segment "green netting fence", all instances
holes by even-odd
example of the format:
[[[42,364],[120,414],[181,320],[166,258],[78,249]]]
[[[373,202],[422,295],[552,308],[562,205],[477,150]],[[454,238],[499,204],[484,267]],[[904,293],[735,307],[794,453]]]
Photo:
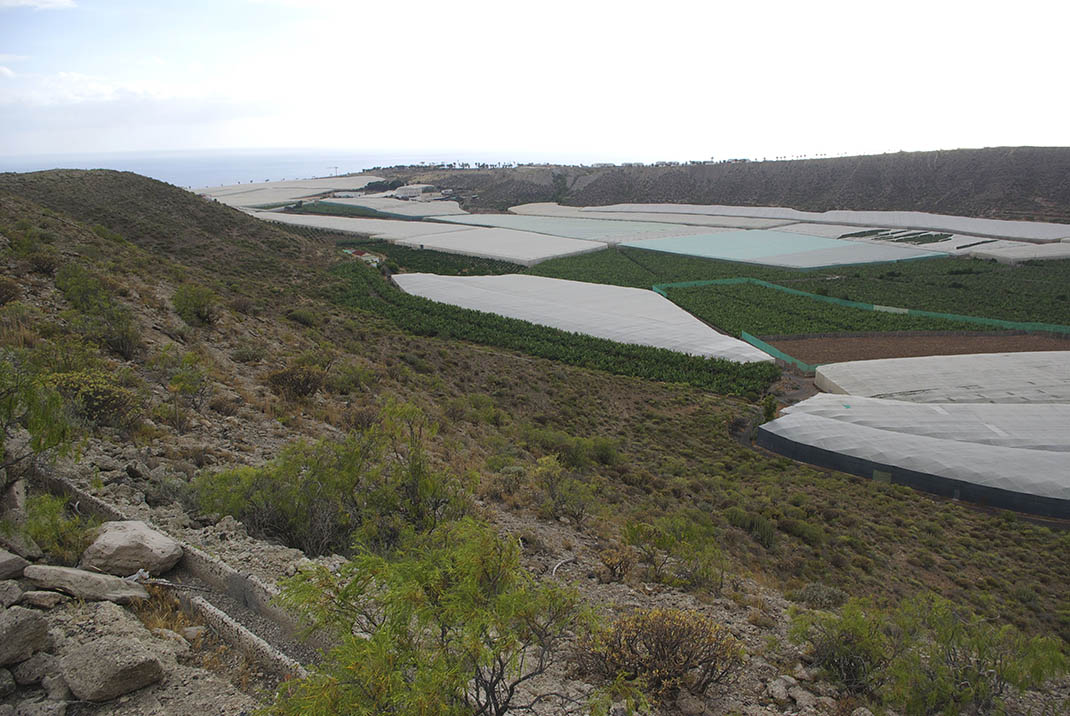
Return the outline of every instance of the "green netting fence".
[[[652,286],[653,291],[668,299],[668,289],[723,285],[752,284],[817,301],[829,303],[851,308],[965,322],[1008,330],[1024,331],[1029,333],[1044,332],[1070,336],[1070,326],[1037,322],[1024,322],[878,305],[816,294],[748,277],[731,278],[667,283]],[[818,366],[808,364],[789,355],[743,330],[739,338],[780,360],[797,367],[805,373],[812,374]]]

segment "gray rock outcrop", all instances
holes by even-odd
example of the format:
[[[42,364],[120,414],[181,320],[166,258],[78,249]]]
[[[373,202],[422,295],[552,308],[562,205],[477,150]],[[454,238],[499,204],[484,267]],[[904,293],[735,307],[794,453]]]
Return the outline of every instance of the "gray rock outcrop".
[[[29,563],[23,558],[4,549],[0,548],[0,580],[15,579],[21,576],[24,569]]]
[[[48,635],[48,625],[46,619],[37,611],[15,606],[0,612],[0,635],[4,635],[0,642],[0,666],[17,663],[26,660],[35,652],[46,646]]]
[[[98,702],[107,701],[157,682],[164,676],[163,668],[156,656],[137,641],[109,634],[72,649],[60,659],[61,672],[68,686],[78,699]]]
[[[109,601],[125,604],[137,599],[146,599],[149,595],[141,585],[111,575],[99,574],[75,568],[37,565],[32,565],[24,569],[24,577],[39,587],[63,592],[77,598],[93,601]]]
[[[120,576],[132,575],[142,568],[155,576],[171,570],[184,553],[178,542],[150,528],[143,521],[107,521],[100,527],[95,540],[82,555],[81,566]]]

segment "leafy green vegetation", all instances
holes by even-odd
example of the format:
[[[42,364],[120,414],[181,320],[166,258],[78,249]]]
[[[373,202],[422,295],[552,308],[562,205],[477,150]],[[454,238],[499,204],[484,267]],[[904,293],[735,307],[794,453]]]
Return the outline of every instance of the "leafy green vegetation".
[[[99,523],[74,514],[69,509],[68,498],[44,494],[31,496],[26,502],[26,522],[20,529],[54,560],[63,565],[71,566],[76,565],[85,549],[93,542],[91,532]]]
[[[667,295],[675,303],[705,321],[732,335],[738,336],[743,331],[759,336],[767,335],[883,331],[920,331],[993,330],[988,326],[967,322],[867,310],[824,302],[754,284],[731,284],[666,288]]]
[[[555,664],[567,635],[586,620],[578,594],[553,582],[537,582],[521,565],[517,542],[501,538],[486,526],[467,519],[442,525],[405,545],[391,560],[363,550],[335,574],[320,566],[304,570],[284,587],[285,603],[307,614],[315,626],[327,629],[339,643],[309,678],[283,685],[269,714],[427,714],[431,716],[505,715],[539,702],[547,706],[570,704],[546,687],[533,684],[534,693],[517,691]]]
[[[648,288],[656,284],[749,276],[813,293],[890,306],[1028,322],[1043,322],[1070,326],[1070,260],[1027,262],[1016,266],[975,259],[941,258],[890,264],[858,265],[808,272],[705,259],[623,247],[588,254],[551,260],[527,269],[527,273],[576,280]]]
[[[894,610],[883,610],[868,602],[856,599],[848,601],[838,613],[818,612],[800,613],[793,619],[792,640],[809,644],[815,664],[850,691],[874,696],[908,714],[989,713],[1003,708],[1003,698],[1011,692],[1036,687],[1047,679],[1065,674],[1070,663],[1056,638],[1024,636],[1011,626],[997,626],[938,596],[924,595],[903,600]]]
[[[200,326],[212,324],[217,317],[218,307],[218,299],[215,293],[208,287],[191,283],[186,283],[176,288],[172,301],[176,312],[189,326]]]
[[[74,325],[81,334],[106,346],[117,355],[128,360],[134,357],[141,348],[140,333],[129,309],[115,300],[112,292],[100,278],[78,264],[68,263],[56,273],[56,285],[78,312]]]
[[[409,295],[387,284],[371,269],[355,262],[341,265],[334,272],[346,280],[336,298],[339,303],[388,317],[398,327],[415,334],[460,339],[522,351],[534,355],[608,372],[671,382],[687,383],[725,394],[746,395],[756,400],[779,375],[779,369],[768,363],[742,364],[725,360],[694,357],[663,349],[623,344],[539,326],[526,322],[448,305]]]

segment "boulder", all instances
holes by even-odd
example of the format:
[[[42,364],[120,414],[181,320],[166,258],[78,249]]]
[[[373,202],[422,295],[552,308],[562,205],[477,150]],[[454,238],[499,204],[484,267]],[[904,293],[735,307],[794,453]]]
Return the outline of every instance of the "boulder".
[[[203,638],[207,630],[206,626],[196,626],[185,627],[180,631],[181,635],[187,642],[194,643]]]
[[[106,701],[157,682],[163,677],[164,672],[160,661],[147,649],[136,640],[108,635],[74,648],[60,659],[61,672],[68,686],[79,700]]]
[[[0,580],[15,579],[20,577],[25,567],[30,563],[25,559],[4,549],[0,548]]]
[[[18,532],[8,532],[0,531],[0,548],[13,553],[28,560],[35,560],[43,557],[43,550],[38,546],[34,540],[29,537]]]
[[[681,691],[676,700],[676,708],[685,716],[700,716],[707,710],[704,701],[685,691]]]
[[[0,698],[5,698],[16,691],[16,683],[12,674],[6,669],[0,667]]]
[[[54,674],[42,678],[41,686],[46,692],[48,699],[54,701],[68,701],[73,700],[73,695],[64,678],[58,674]]]
[[[44,610],[51,609],[68,600],[66,595],[58,592],[52,591],[31,590],[23,593],[19,603],[24,606],[33,607]]]
[[[154,576],[172,569],[184,552],[178,542],[150,528],[143,521],[115,521],[104,523],[100,528],[94,541],[82,555],[81,566],[120,576],[132,575],[142,568]]]
[[[48,700],[29,700],[18,703],[13,713],[14,716],[65,716],[67,708],[67,703]]]
[[[817,699],[813,694],[798,686],[793,686],[788,689],[789,696],[793,699],[798,707],[802,709],[815,707],[817,703]]]
[[[22,590],[17,581],[11,580],[0,581],[0,607],[6,608],[18,602],[22,594]]]
[[[12,669],[12,673],[16,683],[22,686],[26,686],[38,684],[48,675],[58,673],[58,662],[55,656],[46,652],[38,652]]]
[[[77,598],[92,601],[109,601],[125,604],[137,599],[148,599],[148,593],[141,585],[115,576],[90,572],[75,568],[39,565],[31,565],[24,570],[24,577],[36,586],[52,590],[61,591]]]
[[[35,652],[41,649],[47,644],[48,634],[47,620],[37,611],[15,606],[0,612],[0,635],[4,635],[0,642],[0,666],[17,663],[26,660]]]

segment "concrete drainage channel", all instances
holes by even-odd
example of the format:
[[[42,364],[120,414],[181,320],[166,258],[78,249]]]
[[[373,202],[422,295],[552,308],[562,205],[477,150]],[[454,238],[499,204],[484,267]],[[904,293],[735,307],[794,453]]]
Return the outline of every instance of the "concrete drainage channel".
[[[303,664],[315,662],[318,652],[316,647],[295,637],[301,627],[290,614],[272,603],[279,590],[253,575],[243,574],[197,547],[178,539],[184,551],[182,558],[167,580],[190,586],[191,590],[177,590],[179,599],[183,606],[206,623],[223,641],[246,654],[247,658],[265,671],[281,678],[308,676]],[[36,479],[42,487],[55,494],[69,496],[79,510],[107,520],[129,520],[134,519],[112,505],[90,494],[62,477],[39,474]]]

